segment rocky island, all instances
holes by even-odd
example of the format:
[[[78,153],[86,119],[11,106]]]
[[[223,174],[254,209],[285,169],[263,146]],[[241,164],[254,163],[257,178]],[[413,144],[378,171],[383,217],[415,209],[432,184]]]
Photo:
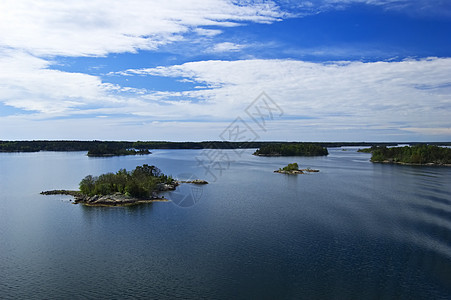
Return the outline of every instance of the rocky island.
[[[179,181],[175,180],[170,176],[164,175],[157,167],[144,164],[145,165],[136,167],[133,171],[129,172],[124,169],[119,170],[117,173],[108,173],[95,177],[91,175],[86,176],[79,184],[80,191],[62,190],[45,191],[40,194],[47,195],[55,195],[60,194],[73,196],[75,204],[81,203],[90,206],[117,206],[132,205],[155,202],[170,201],[163,196],[159,197],[160,192],[175,190],[178,185],[182,183],[201,184],[209,184],[204,180]]]
[[[276,173],[287,174],[291,175],[295,175],[307,173],[312,172],[319,172],[319,170],[312,169],[308,168],[304,169],[299,169],[299,167],[297,163],[291,163],[293,164],[288,164],[288,165],[284,167],[274,171]]]

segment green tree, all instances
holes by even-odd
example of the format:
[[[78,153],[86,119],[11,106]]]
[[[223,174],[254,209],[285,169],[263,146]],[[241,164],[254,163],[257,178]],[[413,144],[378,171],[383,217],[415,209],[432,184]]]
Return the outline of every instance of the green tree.
[[[88,195],[93,195],[94,193],[95,186],[96,182],[96,180],[92,175],[88,175],[83,179],[82,180],[79,185],[79,190],[80,188],[81,193]]]
[[[298,164],[296,163],[292,163],[290,164],[289,164],[282,169],[285,171],[291,171],[298,170],[299,168]]]

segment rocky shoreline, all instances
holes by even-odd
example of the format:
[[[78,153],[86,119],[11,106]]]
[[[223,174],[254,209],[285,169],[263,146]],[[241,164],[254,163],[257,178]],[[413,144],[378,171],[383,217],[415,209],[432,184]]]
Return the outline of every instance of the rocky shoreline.
[[[311,169],[307,169],[289,170],[285,170],[279,169],[281,170],[275,170],[274,173],[286,174],[291,175],[295,175],[308,173],[313,172],[319,172],[319,170]]]
[[[175,181],[178,183],[184,183],[199,184],[208,184],[208,182],[204,180],[198,179],[194,180],[184,181]]]
[[[392,160],[385,160],[381,161],[370,161],[373,163],[392,164],[402,165],[413,166],[429,166],[446,167],[451,167],[451,164],[430,163],[413,163],[399,162]]]
[[[276,157],[285,156],[279,153],[264,154],[256,153],[251,154],[255,156],[268,157]]]
[[[165,202],[170,201],[164,197],[154,196],[148,199],[143,199],[131,197],[123,194],[118,193],[110,195],[97,195],[91,196],[85,195],[78,191],[66,190],[52,190],[50,191],[44,191],[40,193],[43,195],[69,195],[74,197],[74,204],[79,204],[79,203],[90,206],[121,206],[141,204],[145,203],[160,202]]]
[[[156,196],[146,199],[135,198],[122,194],[115,194],[113,195],[100,195],[88,196],[84,195],[73,197],[75,198],[74,203],[75,204],[81,203],[88,206],[123,206],[141,204],[145,203],[160,202],[166,202],[170,200],[163,197]]]

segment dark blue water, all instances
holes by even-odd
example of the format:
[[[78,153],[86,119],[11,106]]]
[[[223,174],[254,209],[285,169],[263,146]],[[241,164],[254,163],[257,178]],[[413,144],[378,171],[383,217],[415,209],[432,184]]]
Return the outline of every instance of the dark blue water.
[[[0,299],[138,298],[173,299],[181,298],[244,299],[450,299],[451,292],[451,168],[384,165],[369,163],[369,154],[330,148],[330,156],[317,158],[255,157],[249,149],[239,155],[232,150],[221,153],[206,153],[199,150],[159,150],[148,156],[100,158],[88,158],[83,152],[61,153],[51,152],[11,154],[0,153]],[[211,182],[202,188],[184,184],[177,192],[167,194],[174,202],[117,208],[86,207],[71,204],[69,196],[41,196],[39,191],[54,189],[76,189],[80,180],[88,174],[96,175],[124,168],[130,170],[145,163],[156,165],[165,173],[180,177],[198,176]],[[301,166],[320,169],[320,173],[292,176],[273,173],[278,168],[297,161]]]

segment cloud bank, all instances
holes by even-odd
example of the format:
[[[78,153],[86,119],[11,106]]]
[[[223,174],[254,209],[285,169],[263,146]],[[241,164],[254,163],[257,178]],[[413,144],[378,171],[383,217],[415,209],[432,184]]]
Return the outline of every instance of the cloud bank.
[[[385,130],[395,132],[412,132],[431,135],[449,135],[451,125],[449,120],[451,83],[451,59],[430,58],[417,60],[407,60],[399,62],[343,62],[317,63],[289,60],[200,61],[164,67],[126,70],[112,75],[129,76],[155,76],[191,81],[198,84],[197,88],[176,92],[139,90],[105,84],[97,77],[84,74],[71,74],[45,69],[45,61],[31,60],[23,72],[12,73],[0,80],[8,86],[7,94],[2,92],[0,100],[13,107],[37,111],[36,118],[66,116],[115,116],[111,121],[111,126],[119,126],[126,120],[136,122],[207,122],[211,124],[224,124],[243,114],[243,110],[263,91],[270,95],[285,112],[285,123],[277,123],[281,128],[273,128],[275,132],[288,124],[295,133],[297,129],[315,131],[338,129],[347,131],[370,130]],[[7,67],[12,58],[0,62],[0,68]]]
[[[0,46],[15,49],[21,49],[38,56],[58,55],[63,56],[102,56],[112,53],[135,52],[139,50],[154,50],[163,45],[184,39],[183,34],[193,31],[202,35],[213,35],[219,32],[212,29],[201,29],[205,26],[218,27],[238,26],[244,22],[270,23],[279,20],[285,15],[273,1],[238,1],[212,0],[169,0],[165,1],[153,0],[142,1],[136,0],[121,1],[115,0],[88,0],[70,1],[48,0],[37,1],[29,0],[20,1],[12,0],[0,1]]]

